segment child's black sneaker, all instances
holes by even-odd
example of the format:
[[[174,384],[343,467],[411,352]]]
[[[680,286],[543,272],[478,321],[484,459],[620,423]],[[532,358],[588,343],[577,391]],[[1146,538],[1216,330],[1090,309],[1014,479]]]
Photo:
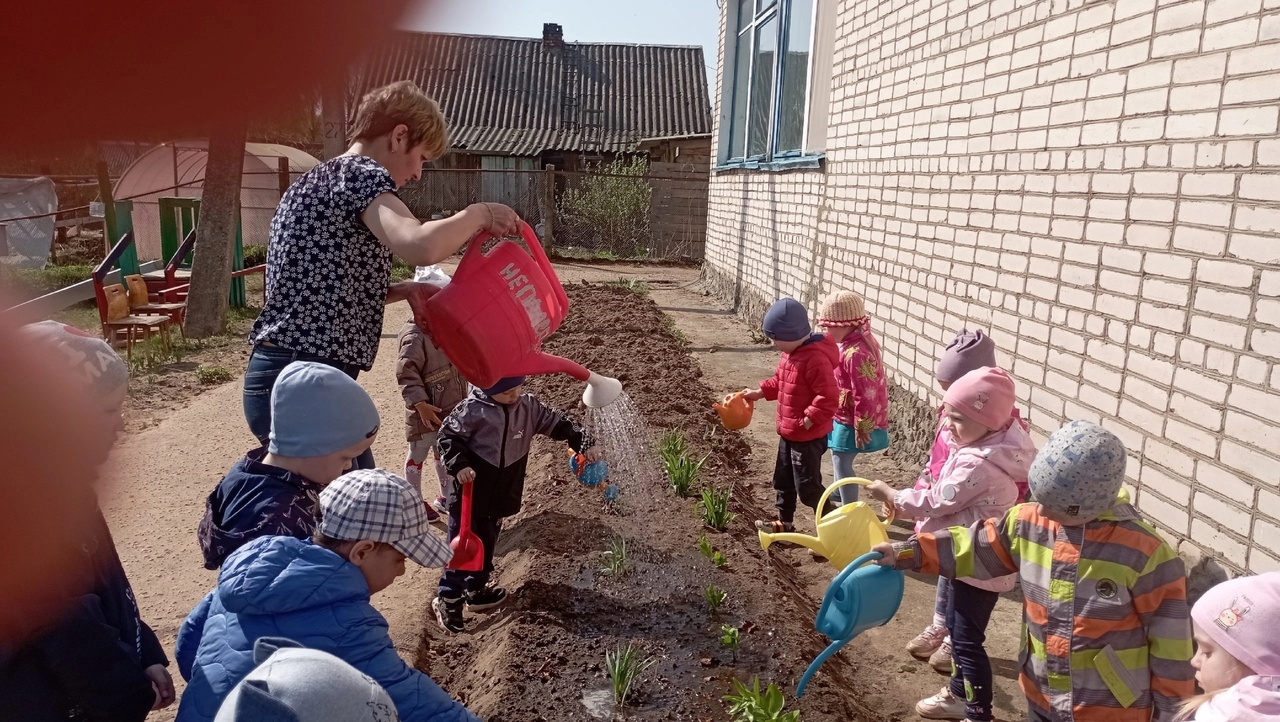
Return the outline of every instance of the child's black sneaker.
[[[465,630],[463,614],[464,598],[448,599],[438,596],[433,599],[432,607],[438,622],[442,628],[451,633],[461,633]]]
[[[508,595],[506,591],[501,587],[494,585],[489,585],[479,591],[468,593],[465,599],[467,608],[474,610],[482,610],[495,607],[505,602]]]

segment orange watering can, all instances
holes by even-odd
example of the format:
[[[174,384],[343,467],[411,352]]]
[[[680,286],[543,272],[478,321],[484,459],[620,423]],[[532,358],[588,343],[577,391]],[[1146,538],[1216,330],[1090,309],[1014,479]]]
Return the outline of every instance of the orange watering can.
[[[462,489],[461,512],[458,533],[450,544],[453,554],[451,560],[447,563],[447,568],[464,571],[474,572],[483,570],[485,550],[483,542],[471,529],[471,511],[473,483],[460,485]]]
[[[890,506],[889,517],[883,520],[864,502],[846,503],[822,517],[820,510],[825,508],[828,498],[835,489],[848,484],[869,485],[871,481],[860,478],[847,478],[838,481],[826,489],[817,507],[815,514],[816,537],[792,532],[778,533],[758,532],[762,548],[767,549],[773,542],[789,542],[808,547],[825,558],[838,569],[843,570],[855,559],[870,552],[872,547],[876,544],[888,541],[887,528],[894,516]]]
[[[740,430],[746,428],[750,423],[752,417],[754,405],[752,401],[746,399],[744,391],[726,395],[722,403],[714,403],[713,407],[718,413],[725,428],[729,430]]]
[[[589,407],[605,407],[621,395],[622,385],[615,379],[603,377],[567,359],[542,352],[540,344],[560,326],[569,311],[569,300],[534,232],[528,224],[521,221],[521,236],[529,252],[510,240],[501,240],[486,253],[482,248],[493,236],[483,230],[472,239],[448,286],[418,284],[409,296],[415,319],[467,380],[481,388],[492,386],[505,377],[565,373],[589,385],[582,399]]]

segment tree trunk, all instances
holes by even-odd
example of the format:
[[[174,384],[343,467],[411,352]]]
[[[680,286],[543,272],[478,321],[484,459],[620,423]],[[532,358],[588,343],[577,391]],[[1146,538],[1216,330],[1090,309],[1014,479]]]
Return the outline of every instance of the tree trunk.
[[[240,193],[246,134],[246,122],[235,122],[211,130],[199,220],[197,229],[184,329],[185,337],[200,339],[222,334],[225,330],[233,257],[233,251],[240,211]]]

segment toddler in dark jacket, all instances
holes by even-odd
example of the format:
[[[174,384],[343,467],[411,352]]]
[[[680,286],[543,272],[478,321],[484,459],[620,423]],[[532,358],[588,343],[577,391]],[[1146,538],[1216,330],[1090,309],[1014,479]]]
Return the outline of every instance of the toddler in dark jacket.
[[[293,362],[284,368],[271,391],[271,427],[268,445],[250,452],[230,469],[207,499],[205,512],[197,531],[206,569],[218,569],[232,552],[256,538],[267,536],[288,536],[309,539],[314,531],[320,491],[350,468],[354,460],[371,447],[381,423],[375,404],[357,382],[340,370],[318,362]]]
[[[461,485],[472,484],[471,528],[484,544],[484,567],[477,573],[446,568],[432,606],[442,628],[455,634],[464,630],[463,607],[477,610],[495,607],[503,602],[508,594],[501,587],[489,584],[493,563],[494,548],[500,534],[502,518],[516,514],[521,507],[528,453],[535,434],[566,442],[593,463],[601,456],[589,434],[569,416],[547,406],[531,394],[522,393],[524,377],[510,377],[485,390],[476,389],[450,413],[439,433],[438,453],[453,481],[445,491],[449,515],[448,536],[450,541],[457,536],[461,517]]]

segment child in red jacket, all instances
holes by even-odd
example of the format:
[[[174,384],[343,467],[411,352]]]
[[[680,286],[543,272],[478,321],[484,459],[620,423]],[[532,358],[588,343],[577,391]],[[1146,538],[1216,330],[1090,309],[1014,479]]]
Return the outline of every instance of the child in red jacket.
[[[833,371],[840,358],[836,344],[824,335],[812,333],[806,309],[797,300],[785,298],[776,302],[765,315],[762,331],[783,354],[773,377],[762,382],[759,389],[746,392],[746,398],[753,401],[762,399],[778,401],[777,426],[780,442],[773,480],[778,516],[776,520],[756,520],[757,529],[768,532],[792,531],[797,498],[810,508],[816,508],[824,491],[821,468],[838,403],[839,394]],[[835,506],[829,501],[824,513]]]

